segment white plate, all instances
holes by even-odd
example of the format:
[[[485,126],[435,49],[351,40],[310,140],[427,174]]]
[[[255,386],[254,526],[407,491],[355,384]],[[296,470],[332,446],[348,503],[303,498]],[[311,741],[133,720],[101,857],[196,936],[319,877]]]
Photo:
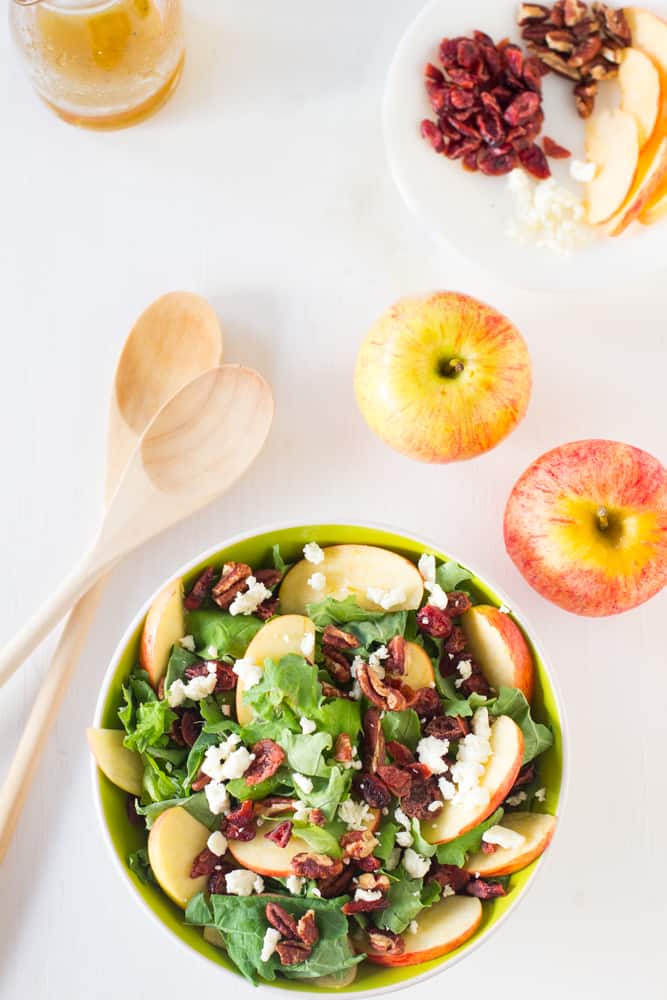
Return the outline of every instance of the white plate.
[[[453,5],[450,0],[432,0],[410,26],[397,50],[386,84],[383,114],[386,149],[392,174],[407,205],[435,237],[508,281],[523,288],[550,290],[578,289],[618,283],[628,273],[653,272],[664,269],[667,223],[646,227],[634,223],[621,238],[603,238],[565,258],[549,250],[523,245],[505,236],[506,226],[514,211],[514,201],[505,177],[495,178],[465,171],[460,163],[435,154],[420,134],[421,119],[434,117],[425,90],[423,73],[427,61],[439,66],[438,47],[441,39],[483,30],[497,41],[507,36],[520,43],[520,33],[515,21],[518,4],[510,0],[471,0]],[[545,133],[571,150],[575,158],[583,159],[583,123],[576,113],[570,82],[550,73],[544,80]],[[549,161],[556,180],[581,193],[581,187],[568,176],[568,161]],[[667,0],[651,0],[650,7],[656,14],[667,15]]]

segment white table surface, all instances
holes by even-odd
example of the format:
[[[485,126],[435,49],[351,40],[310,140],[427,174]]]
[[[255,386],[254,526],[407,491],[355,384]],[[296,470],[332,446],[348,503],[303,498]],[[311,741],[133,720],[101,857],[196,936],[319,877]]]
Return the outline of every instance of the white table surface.
[[[100,678],[128,621],[153,589],[184,561],[225,536],[277,520],[378,519],[435,538],[499,584],[532,619],[555,667],[569,714],[573,780],[561,831],[536,884],[513,918],[474,956],[405,996],[581,998],[665,998],[663,959],[667,915],[665,865],[665,595],[631,613],[608,620],[581,620],[550,606],[527,587],[502,550],[501,517],[508,491],[528,462],[551,446],[576,438],[601,436],[632,442],[665,459],[665,278],[636,275],[629,259],[627,283],[593,293],[550,297],[513,290],[429,242],[400,201],[386,170],[378,111],[390,56],[421,0],[289,1],[189,0],[189,58],[181,88],[160,115],[132,130],[98,135],[63,125],[34,99],[4,31],[0,51],[2,330],[0,417],[2,440],[0,637],[6,637],[57,584],[91,533],[100,507],[107,397],[116,354],[133,320],[147,303],[166,290],[185,287],[210,297],[224,325],[226,359],[258,366],[274,385],[277,409],[269,446],[246,478],[214,506],[133,556],[114,574],[7,860],[0,871],[0,994],[3,1000],[212,996],[233,986],[219,969],[175,945],[132,901],[106,854],[94,814],[84,728],[90,721]],[[434,288],[460,289],[488,300],[511,316],[528,339],[534,363],[534,395],[526,420],[501,448],[474,462],[446,467],[416,465],[386,449],[367,429],[353,401],[352,372],[356,350],[369,324],[397,297]],[[0,761],[7,764],[54,644],[49,641],[1,694]],[[234,995],[257,995],[237,980]]]

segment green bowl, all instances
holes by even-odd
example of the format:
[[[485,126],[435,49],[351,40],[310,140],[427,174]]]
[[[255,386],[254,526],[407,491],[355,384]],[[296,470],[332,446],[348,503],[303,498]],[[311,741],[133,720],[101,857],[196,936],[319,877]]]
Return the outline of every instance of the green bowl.
[[[303,526],[282,526],[235,537],[199,556],[174,575],[183,577],[186,585],[207,565],[240,560],[256,566],[271,564],[271,547],[279,542],[284,559],[295,561],[308,541],[316,541],[322,546],[343,543],[363,543],[389,548],[415,561],[425,551],[433,552],[441,559],[459,559],[456,555],[443,552],[427,541],[405,536],[385,527],[357,524],[333,525],[320,524]],[[200,929],[183,924],[183,912],[156,886],[141,884],[125,865],[125,857],[145,843],[145,832],[130,824],[125,811],[126,795],[100,772],[92,761],[94,792],[103,833],[112,855],[132,894],[146,910],[183,943],[234,976],[241,976],[223,951],[203,939]],[[481,925],[472,938],[450,953],[417,966],[390,968],[363,963],[353,984],[343,990],[309,987],[307,983],[293,980],[277,980],[262,987],[281,991],[358,996],[384,993],[417,983],[445,970],[488,937],[491,931],[503,922],[523,896],[543,861],[538,859],[526,868],[512,876],[510,893],[485,907]],[[553,747],[540,758],[540,774],[548,791],[544,810],[557,816],[565,792],[566,770],[563,742],[564,717],[553,680],[540,650],[521,617],[512,612],[512,617],[523,630],[532,650],[536,666],[536,682],[532,705],[535,719],[551,724],[554,735]],[[121,685],[136,661],[143,624],[155,593],[138,614],[123,637],[106,673],[96,708],[94,725],[120,729],[117,713],[120,703]],[[507,600],[486,582],[472,574],[475,596],[486,603],[508,606]]]

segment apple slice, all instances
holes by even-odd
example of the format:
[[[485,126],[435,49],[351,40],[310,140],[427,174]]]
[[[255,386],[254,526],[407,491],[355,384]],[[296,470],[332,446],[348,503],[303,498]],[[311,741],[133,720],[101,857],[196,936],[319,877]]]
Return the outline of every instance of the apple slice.
[[[256,837],[250,841],[229,840],[228,850],[241,866],[264,876],[275,877],[286,877],[292,874],[291,861],[296,854],[313,851],[305,841],[296,835],[292,836],[285,847],[280,847],[265,835],[286,817],[280,817],[275,822],[267,820],[258,830]],[[374,831],[379,824],[381,817],[380,810],[373,809],[366,825],[367,829]]]
[[[640,150],[645,146],[653,132],[658,115],[661,94],[659,73],[651,58],[639,49],[630,47],[624,50],[618,76],[621,95],[620,108],[633,116],[637,124]]]
[[[503,685],[520,689],[530,702],[532,697],[534,682],[534,667],[532,655],[520,629],[508,615],[491,606],[478,605],[473,607],[462,616],[461,623],[466,636],[467,646],[474,659],[480,666],[487,680],[496,691]]]
[[[179,906],[184,909],[190,898],[207,887],[207,876],[190,878],[190,873],[195,857],[205,848],[210,832],[208,828],[195,819],[182,807],[176,806],[168,809],[159,816],[150,830],[148,838],[148,856],[151,867],[157,881],[166,894]]]
[[[123,746],[125,732],[120,730],[87,728],[86,732],[87,742],[99,768],[112,783],[123,790],[136,796],[141,796],[144,768],[140,754]]]
[[[182,598],[182,580],[176,579],[167,585],[156,598],[147,615],[141,638],[139,656],[140,664],[149,675],[153,687],[157,689],[160,680],[165,674],[172,646],[185,635],[185,622]]]
[[[646,154],[641,157],[636,176],[629,195],[619,211],[606,222],[604,227],[609,236],[618,236],[647,209],[652,200],[659,191],[667,178],[667,136],[654,147],[653,140],[648,144],[652,151],[650,155]]]
[[[655,196],[641,214],[638,220],[644,225],[652,225],[664,218],[667,214],[667,190],[662,190],[657,194],[660,196]]]
[[[206,926],[203,930],[203,938],[209,943],[222,950],[226,950],[225,940],[220,931],[214,927]]]
[[[313,978],[308,981],[310,985],[330,989],[342,989],[351,985],[355,980],[357,975],[358,965],[353,965],[338,973],[334,973],[327,975]]]
[[[415,643],[409,641],[406,645],[405,672],[401,680],[415,691],[427,687],[434,687],[435,681],[433,666],[429,656],[422,647]]]
[[[526,812],[506,813],[502,820],[501,825],[521,834],[525,839],[522,844],[514,848],[505,848],[497,847],[493,854],[485,854],[482,850],[471,856],[466,863],[466,869],[470,872],[486,878],[511,874],[527,866],[544,851],[552,839],[556,826],[556,818],[546,814]]]
[[[597,167],[596,175],[586,186],[587,214],[588,222],[595,225],[606,221],[618,210],[628,196],[637,168],[639,153],[638,129],[634,116],[617,108],[612,111],[604,110],[593,115],[586,123],[585,138],[586,159],[595,163]]]
[[[388,550],[377,547],[353,544],[344,544],[325,548],[323,561],[318,566],[302,559],[286,574],[280,589],[280,602],[282,611],[305,614],[308,604],[320,601],[330,596],[340,600],[353,594],[362,608],[375,611],[384,609],[368,596],[368,589],[374,588],[386,593],[394,591],[399,599],[389,608],[383,610],[394,611],[419,608],[423,593],[423,580],[416,566],[408,560]],[[324,577],[324,586],[317,590],[308,581],[316,573]]]
[[[274,618],[263,626],[255,635],[247,647],[244,658],[263,668],[265,659],[279,660],[289,654],[305,655],[306,659],[312,663],[314,659],[315,627],[308,617],[298,614],[287,614]],[[252,708],[243,701],[244,684],[239,677],[236,690],[236,706],[237,718],[240,725],[247,725],[254,716]],[[306,655],[303,651],[304,640],[308,640],[306,644],[307,649],[312,642],[312,651]]]
[[[635,7],[623,8],[632,36],[632,48],[638,50],[651,59],[660,75],[661,97],[658,118],[650,140],[642,154],[642,160],[655,161],[656,147],[667,133],[667,23],[660,17],[645,9]],[[664,178],[650,197],[648,204],[642,206],[640,220],[647,224],[657,221],[667,209],[667,178]]]
[[[446,897],[421,913],[417,920],[418,928],[416,934],[404,934],[405,950],[401,955],[376,954],[370,950],[370,946],[366,946],[368,960],[376,964],[386,966],[406,966],[419,964],[433,959],[450,952],[470,938],[480,925],[483,913],[481,902],[475,897],[460,895]]]
[[[490,740],[492,755],[486,765],[484,773],[480,780],[480,786],[490,794],[486,805],[453,804],[448,801],[434,820],[422,823],[423,836],[431,843],[443,843],[452,840],[476,826],[493,813],[506,797],[514,783],[522,763],[524,743],[521,730],[509,716],[499,716],[491,726]]]

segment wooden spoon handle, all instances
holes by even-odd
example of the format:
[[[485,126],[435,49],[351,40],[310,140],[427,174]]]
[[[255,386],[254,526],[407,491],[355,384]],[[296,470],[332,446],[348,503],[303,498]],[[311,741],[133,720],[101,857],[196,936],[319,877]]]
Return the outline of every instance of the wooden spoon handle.
[[[95,587],[88,591],[71,612],[60,638],[49,668],[44,677],[0,793],[0,864],[3,861],[36,773],[38,765],[80,655],[87,635],[92,623],[104,586],[104,581],[100,581]]]
[[[42,607],[15,635],[0,652],[0,686],[4,685],[15,671],[85,593],[104,573],[110,566],[96,561],[94,549],[83,561],[63,582],[59,590],[52,594]]]

